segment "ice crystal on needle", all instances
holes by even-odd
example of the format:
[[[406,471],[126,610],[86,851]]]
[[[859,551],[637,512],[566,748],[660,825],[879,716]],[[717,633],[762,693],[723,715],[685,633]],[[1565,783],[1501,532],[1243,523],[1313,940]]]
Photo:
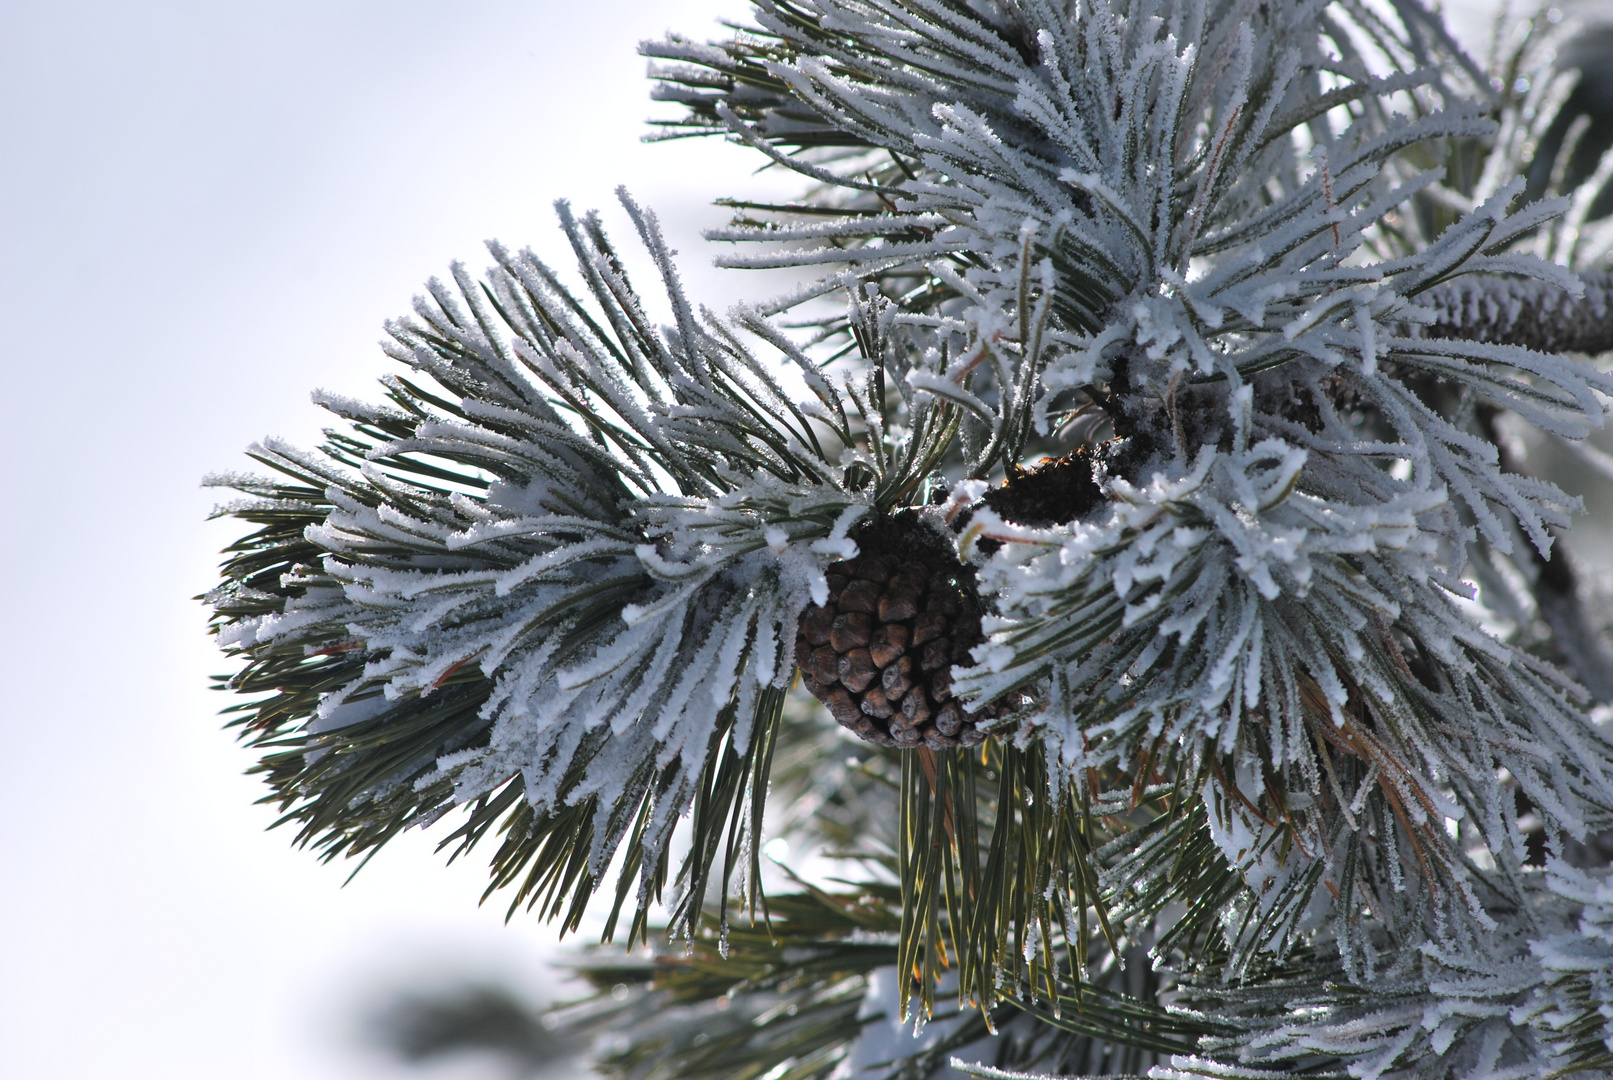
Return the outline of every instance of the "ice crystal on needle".
[[[650,217],[627,203],[666,286],[675,325],[653,328],[596,223],[562,214],[587,291],[578,299],[536,258],[499,249],[487,279],[435,286],[387,347],[411,372],[388,379],[388,408],[321,398],[346,423],[318,457],[269,442],[254,453],[289,479],[235,482],[260,500],[229,511],[263,529],[238,545],[215,601],[220,642],[246,660],[232,687],[264,695],[238,707],[289,814],[329,853],[369,850],[400,828],[468,805],[462,845],[502,829],[493,880],[574,925],[616,851],[624,853],[616,907],[639,881],[637,931],[666,884],[673,826],[688,812],[690,845],[672,892],[675,924],[693,934],[718,859],[755,901],[762,802],[796,663],[842,724],[904,751],[899,834],[901,1004],[929,1005],[941,980],[981,1008],[1088,1009],[1070,992],[1091,956],[1150,955],[1177,1001],[1108,1014],[1106,1031],[1159,1054],[1155,1076],[1525,1077],[1610,1067],[1605,869],[1573,863],[1613,821],[1613,741],[1590,713],[1608,664],[1559,547],[1580,501],[1519,466],[1507,433],[1528,429],[1569,446],[1603,425],[1613,377],[1574,352],[1603,350],[1606,291],[1586,218],[1613,165],[1562,198],[1523,161],[1564,92],[1498,90],[1419,3],[1206,0],[754,0],[755,25],[722,44],[649,42],[660,98],[686,107],[665,133],[724,133],[812,185],[794,204],[736,203],[728,265],[803,269],[811,280],[787,296],[718,318],[688,303]]]
[[[286,803],[330,852],[369,848],[402,822],[429,820],[457,802],[502,811],[524,800],[517,846],[553,841],[576,864],[548,900],[571,893],[585,859],[595,880],[629,828],[652,886],[670,829],[716,762],[751,756],[758,719],[765,728],[794,672],[793,639],[799,612],[823,591],[823,566],[855,552],[846,531],[870,508],[771,374],[722,323],[698,320],[684,300],[652,220],[628,203],[665,278],[679,323],[661,333],[649,324],[594,222],[561,215],[600,315],[583,308],[536,257],[493,249],[499,263],[481,286],[456,268],[455,290],[436,283],[411,320],[394,324],[388,352],[414,372],[386,380],[395,407],[378,408],[325,396],[319,403],[352,425],[316,457],[270,441],[252,453],[294,482],[237,482],[268,500],[232,511],[272,525],[242,547],[251,552],[215,599],[221,644],[251,660],[234,685],[264,690],[297,676],[313,693],[282,692],[253,707],[252,727],[273,740],[306,717],[305,740],[267,763]],[[506,877],[538,859],[524,896],[549,887],[550,854],[510,851]],[[831,384],[812,372],[844,447],[857,445]],[[491,822],[478,815],[466,840]]]

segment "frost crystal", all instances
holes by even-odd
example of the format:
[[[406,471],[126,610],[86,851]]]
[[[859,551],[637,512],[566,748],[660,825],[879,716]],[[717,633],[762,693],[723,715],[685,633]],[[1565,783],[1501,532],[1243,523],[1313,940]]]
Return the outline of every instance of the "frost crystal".
[[[1613,377],[1580,356],[1606,349],[1609,233],[1591,215],[1613,176],[1611,158],[1575,193],[1530,171],[1566,89],[1533,60],[1556,39],[1529,31],[1517,57],[1532,74],[1497,89],[1419,3],[1161,0],[755,0],[756,26],[723,46],[651,42],[660,97],[688,108],[669,132],[721,132],[812,183],[800,204],[738,204],[728,265],[804,268],[813,278],[788,296],[718,317],[690,306],[650,216],[626,202],[663,278],[675,325],[653,328],[595,222],[561,213],[587,289],[585,303],[534,257],[497,248],[486,280],[435,284],[386,347],[411,373],[387,379],[390,407],[319,397],[344,423],[318,457],[268,442],[253,453],[290,480],[226,479],[254,499],[225,511],[256,524],[212,597],[220,643],[247,662],[232,687],[266,695],[240,706],[286,809],[328,853],[362,851],[464,803],[464,847],[504,820],[494,878],[573,926],[615,852],[625,851],[616,907],[637,876],[641,932],[680,816],[690,811],[690,852],[671,889],[676,926],[693,934],[719,849],[726,875],[761,838],[761,806],[803,609],[831,602],[824,567],[855,556],[859,524],[907,510],[948,524],[978,586],[986,641],[939,678],[996,736],[979,762],[1003,783],[994,822],[976,831],[972,764],[930,755],[903,764],[901,874],[905,951],[927,1005],[939,980],[942,859],[959,997],[1032,1007],[1083,962],[1093,913],[1112,957],[1146,948],[1170,984],[1194,1050],[1160,1059],[1154,1077],[1518,1078],[1613,1070],[1613,886],[1588,852],[1613,825],[1613,744],[1592,706],[1613,693],[1612,666],[1557,542],[1580,502],[1519,464],[1523,436],[1574,447],[1603,425]],[[1018,501],[1043,458],[1079,475],[1091,499],[1063,508]],[[1600,450],[1578,455],[1613,477]]]

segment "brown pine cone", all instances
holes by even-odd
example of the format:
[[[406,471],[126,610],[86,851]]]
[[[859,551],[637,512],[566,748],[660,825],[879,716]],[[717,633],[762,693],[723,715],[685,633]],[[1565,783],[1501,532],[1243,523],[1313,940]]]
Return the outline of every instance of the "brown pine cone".
[[[882,746],[946,748],[977,745],[985,739],[975,723],[1007,711],[1003,703],[971,715],[952,697],[952,665],[969,661],[970,649],[982,641],[980,607],[973,587],[973,569],[959,563],[955,551],[911,510],[869,521],[856,533],[859,557],[828,566],[829,603],[808,608],[801,618],[795,654],[807,688],[828,706],[837,721],[868,741]]]

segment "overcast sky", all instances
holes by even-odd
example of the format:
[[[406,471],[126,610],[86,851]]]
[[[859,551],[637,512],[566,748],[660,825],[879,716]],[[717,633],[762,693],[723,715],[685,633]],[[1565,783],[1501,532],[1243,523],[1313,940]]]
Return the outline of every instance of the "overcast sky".
[[[272,433],[312,443],[320,422],[307,397],[314,386],[367,395],[386,363],[376,346],[384,319],[404,313],[422,282],[458,257],[481,269],[484,238],[538,246],[568,265],[552,226],[552,200],[607,206],[622,181],[661,212],[699,293],[721,307],[748,289],[705,269],[697,229],[722,220],[709,198],[754,186],[745,153],[717,145],[640,145],[650,105],[635,42],[676,27],[705,37],[734,0],[595,0],[591,3],[387,0],[100,3],[0,3],[0,462],[0,1076],[241,1080],[392,1075],[340,1048],[356,994],[444,966],[501,970],[541,986],[539,925],[477,908],[484,863],[446,870],[418,837],[397,844],[343,890],[344,869],[291,850],[244,770],[253,760],[221,731],[207,677],[226,667],[205,635],[200,594],[237,527],[203,521],[216,496],[198,487],[205,472],[246,467],[242,447]]]
[[[203,521],[215,497],[197,486],[205,472],[244,467],[243,446],[270,433],[312,443],[320,423],[306,396],[316,386],[365,396],[386,365],[374,342],[426,279],[457,257],[480,269],[486,237],[560,254],[549,204],[605,205],[621,181],[661,211],[696,292],[714,307],[767,288],[709,270],[697,231],[724,218],[709,198],[762,189],[744,152],[710,143],[644,146],[636,141],[650,106],[634,42],[672,28],[711,35],[717,14],[741,15],[741,0],[458,0],[306,0],[142,3],[0,0],[0,769],[0,1075],[23,1078],[360,1080],[398,1073],[342,1046],[355,1002],[380,986],[449,969],[503,973],[542,990],[544,930],[529,918],[503,927],[500,907],[478,910],[482,862],[446,870],[421,837],[401,841],[344,889],[345,866],[322,867],[275,832],[244,752],[220,728],[207,677],[224,669],[191,597],[211,586],[218,551],[237,529]],[[437,1077],[481,1075],[465,1065],[437,1070]]]

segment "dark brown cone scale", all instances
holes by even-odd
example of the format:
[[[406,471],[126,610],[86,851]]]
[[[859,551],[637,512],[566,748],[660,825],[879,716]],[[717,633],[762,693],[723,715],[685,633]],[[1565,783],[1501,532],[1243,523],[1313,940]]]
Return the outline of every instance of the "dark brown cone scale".
[[[951,696],[952,665],[970,662],[969,651],[983,640],[980,609],[970,568],[959,563],[950,545],[911,510],[867,522],[856,535],[859,557],[827,567],[828,604],[809,607],[802,615],[796,649],[805,687],[828,707],[838,722],[868,741],[882,746],[946,748],[978,745],[984,738],[976,721],[1002,714],[1004,706],[970,714]]]

